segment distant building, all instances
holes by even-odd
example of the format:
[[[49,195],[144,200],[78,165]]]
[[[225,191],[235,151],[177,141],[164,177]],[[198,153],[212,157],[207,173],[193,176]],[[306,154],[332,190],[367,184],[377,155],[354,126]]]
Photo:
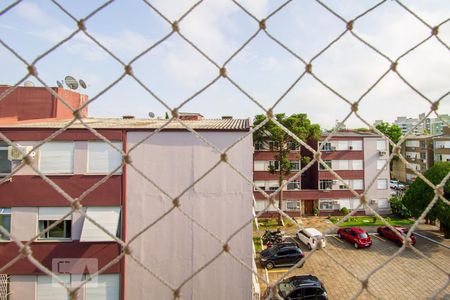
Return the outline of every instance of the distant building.
[[[389,148],[386,138],[371,132],[361,132],[349,130],[342,130],[335,133],[331,139],[324,146],[322,153],[322,159],[337,173],[342,177],[346,185],[360,193],[366,190],[370,205],[380,213],[386,213],[390,211],[389,202],[389,164],[386,164],[389,154]],[[353,210],[358,207],[359,201],[342,182],[338,181],[329,171],[315,163],[302,176],[295,179],[284,187],[282,209],[291,216],[309,215],[313,214],[314,208],[319,209],[321,215],[338,214],[343,207]],[[256,142],[254,156],[254,183],[269,194],[279,188],[278,175],[269,173],[269,166],[277,163],[275,159],[279,145],[269,139],[265,142]],[[306,148],[291,142],[286,146],[291,150],[287,157],[291,161],[292,171],[286,178],[292,177],[301,167],[301,157],[310,154]],[[262,211],[269,203],[259,191],[255,191],[256,206],[255,211]],[[309,141],[308,144],[316,151],[328,134],[323,134],[320,141]],[[277,214],[272,207],[265,214],[265,216]],[[362,209],[357,214],[365,214],[370,212]],[[375,175],[382,170],[380,175],[376,180]],[[369,184],[374,180],[374,185],[369,189]]]
[[[401,146],[401,153],[415,170],[421,173],[424,172],[433,165],[433,135],[418,135],[416,136],[409,136]],[[399,159],[394,159],[392,169],[392,177],[403,182],[411,182],[415,180],[417,176],[410,168],[407,168],[405,164]]]
[[[419,118],[418,118],[397,117],[397,118],[394,122],[394,124],[400,127],[403,135],[407,134],[411,129],[412,127],[416,126],[419,122]],[[414,129],[410,134],[418,135],[419,134],[423,134],[424,132],[424,128],[423,123],[414,128]]]
[[[448,127],[450,124],[450,115],[446,114],[442,114],[441,116],[440,114],[440,118],[431,118],[430,121],[430,125],[428,130],[430,134],[435,135],[440,135],[444,133],[444,127]]]
[[[434,160],[435,162],[439,161],[443,161],[450,162],[450,131],[449,127],[444,127],[443,132],[443,134],[433,137],[434,155]]]

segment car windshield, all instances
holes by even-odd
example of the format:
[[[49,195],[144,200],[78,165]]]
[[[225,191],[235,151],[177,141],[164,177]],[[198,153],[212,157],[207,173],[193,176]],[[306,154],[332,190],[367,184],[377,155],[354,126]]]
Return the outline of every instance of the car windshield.
[[[359,236],[359,238],[363,239],[368,238],[368,235],[365,233],[361,233],[357,235]]]
[[[290,282],[281,282],[278,287],[281,294],[283,298],[287,296],[294,288],[294,285]]]

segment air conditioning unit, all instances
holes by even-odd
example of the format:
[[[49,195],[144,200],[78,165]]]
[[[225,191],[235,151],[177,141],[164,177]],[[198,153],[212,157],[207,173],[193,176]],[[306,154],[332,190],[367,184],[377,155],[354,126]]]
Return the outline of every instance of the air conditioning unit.
[[[353,150],[353,146],[349,146],[349,150]]]
[[[445,148],[445,145],[440,145],[439,148]]]
[[[17,160],[22,160],[23,158],[22,152],[25,154],[29,154],[29,157],[34,158],[36,154],[36,152],[35,151],[31,152],[31,150],[34,148],[31,146],[25,146],[17,145],[16,147],[21,150],[21,152],[19,151],[15,148],[11,146],[8,146],[8,160],[12,161]]]
[[[379,155],[382,156],[387,154],[387,152],[385,151],[379,151]]]
[[[376,203],[376,200],[370,200],[370,204],[373,205],[377,204]]]

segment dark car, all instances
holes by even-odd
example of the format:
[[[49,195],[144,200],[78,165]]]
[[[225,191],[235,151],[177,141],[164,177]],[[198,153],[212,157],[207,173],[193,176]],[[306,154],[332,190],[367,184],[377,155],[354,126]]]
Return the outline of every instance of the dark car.
[[[403,245],[403,239],[396,233],[386,226],[380,226],[382,227],[378,227],[377,231],[380,236],[390,240],[393,241],[399,245]],[[406,235],[408,231],[408,228],[398,226],[394,227],[402,236],[406,238]],[[411,243],[413,246],[416,242],[416,239],[413,233],[411,233]]]
[[[281,243],[275,245],[270,248],[264,250],[260,253],[259,260],[261,266],[271,270],[273,267],[286,266],[292,266],[301,260],[304,256],[302,251],[297,244],[293,243]]]
[[[372,244],[372,240],[370,236],[368,235],[366,231],[358,227],[350,227],[346,228],[340,228],[337,233],[338,237],[346,240],[353,244],[355,248],[370,247]]]
[[[284,280],[278,284],[278,294],[281,299],[290,300],[307,300],[324,300],[328,299],[327,293],[324,285],[320,282],[318,278],[312,275],[303,275],[297,276],[290,277]],[[264,300],[269,295],[270,291],[267,289]],[[274,297],[274,299],[280,299],[275,297]]]

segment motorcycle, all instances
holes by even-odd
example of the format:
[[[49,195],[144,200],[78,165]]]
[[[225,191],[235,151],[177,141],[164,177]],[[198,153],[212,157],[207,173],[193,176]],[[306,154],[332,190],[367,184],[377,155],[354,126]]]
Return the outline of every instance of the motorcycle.
[[[262,237],[262,241],[264,245],[266,245],[269,249],[272,245],[276,244],[281,243],[283,238],[283,235],[279,228],[275,231],[266,230]]]

